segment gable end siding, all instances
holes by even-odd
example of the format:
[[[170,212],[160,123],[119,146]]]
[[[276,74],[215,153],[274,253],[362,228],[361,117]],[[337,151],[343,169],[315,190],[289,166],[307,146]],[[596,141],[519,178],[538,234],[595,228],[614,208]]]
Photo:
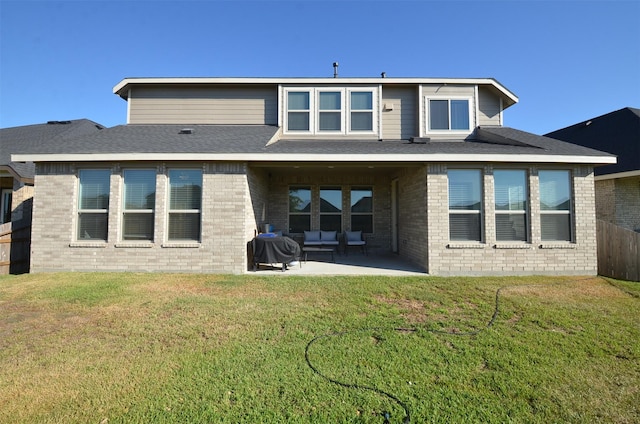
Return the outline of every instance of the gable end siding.
[[[194,86],[189,88],[181,87],[164,87],[160,88],[142,87],[136,87],[131,91],[129,99],[129,124],[213,124],[224,125],[277,125],[277,91],[275,87],[263,86],[242,87],[238,86],[206,87]]]
[[[501,124],[500,116],[501,110],[501,105],[500,98],[494,94],[487,88],[479,87],[478,94],[478,107],[479,112],[478,119],[478,125],[483,126],[492,125],[496,126]]]

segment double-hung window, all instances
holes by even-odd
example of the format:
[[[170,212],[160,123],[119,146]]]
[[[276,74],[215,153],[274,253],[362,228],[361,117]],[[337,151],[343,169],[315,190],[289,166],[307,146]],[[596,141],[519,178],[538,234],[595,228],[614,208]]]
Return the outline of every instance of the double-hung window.
[[[368,132],[373,131],[373,122],[374,118],[373,107],[373,91],[350,91],[350,132]]]
[[[333,231],[342,232],[342,189],[339,187],[320,187],[320,230],[325,231]]]
[[[471,119],[470,100],[466,98],[464,99],[449,98],[445,99],[435,98],[427,98],[427,108],[428,114],[427,118],[428,132],[469,132],[471,128]]]
[[[79,185],[78,208],[77,240],[98,240],[107,241],[108,225],[109,189],[110,191],[110,170],[102,169],[83,169],[78,172]]]
[[[306,132],[310,131],[310,112],[311,110],[310,95],[309,91],[289,91],[287,94],[287,131],[302,131]]]
[[[480,170],[468,169],[448,170],[449,220],[449,228],[450,240],[455,241],[481,241],[482,203],[482,174]]]
[[[501,241],[527,241],[528,237],[527,212],[527,204],[528,194],[526,178],[527,180],[527,174],[525,170],[494,170],[495,212],[496,240]]]
[[[571,226],[572,219],[571,214],[572,202],[571,179],[570,171],[566,170],[540,170],[538,174],[539,178],[540,192],[541,239],[544,241],[572,241],[572,236]]]
[[[300,233],[311,230],[311,187],[289,187],[289,233]]]
[[[173,241],[200,241],[202,190],[202,171],[191,169],[174,169],[169,171],[169,195],[168,240]]]
[[[318,132],[343,132],[342,121],[343,123],[342,112],[343,108],[342,103],[342,91],[318,91]]]
[[[142,240],[149,241],[153,240],[154,226],[155,192],[156,194],[156,174],[155,170],[148,170],[137,169],[133,170],[123,170],[123,177],[124,184],[123,203],[122,240]]]
[[[373,191],[371,187],[352,187],[351,190],[350,197],[351,231],[361,231],[364,233],[373,233]]]

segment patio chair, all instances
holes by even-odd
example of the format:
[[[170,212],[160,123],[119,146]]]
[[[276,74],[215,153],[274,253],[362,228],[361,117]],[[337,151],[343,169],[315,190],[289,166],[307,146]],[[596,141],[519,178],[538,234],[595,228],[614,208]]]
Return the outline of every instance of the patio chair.
[[[344,242],[345,255],[348,255],[348,248],[350,247],[357,246],[361,247],[363,254],[367,255],[366,245],[366,241],[363,236],[362,231],[345,231]]]

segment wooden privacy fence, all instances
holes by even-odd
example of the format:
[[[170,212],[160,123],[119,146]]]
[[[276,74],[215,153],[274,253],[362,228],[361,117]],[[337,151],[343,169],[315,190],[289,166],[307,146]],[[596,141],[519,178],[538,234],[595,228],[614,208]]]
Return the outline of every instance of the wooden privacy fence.
[[[30,225],[23,225],[19,222],[11,222],[0,225],[0,274],[20,274],[29,272],[30,245],[31,229]]]
[[[633,281],[640,281],[640,234],[601,220],[597,220],[597,241],[598,263],[598,273],[601,275],[618,279]]]

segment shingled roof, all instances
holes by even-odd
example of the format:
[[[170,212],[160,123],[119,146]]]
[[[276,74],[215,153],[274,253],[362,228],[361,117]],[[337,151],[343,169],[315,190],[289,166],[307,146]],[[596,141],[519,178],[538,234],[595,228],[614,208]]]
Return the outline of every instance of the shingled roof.
[[[34,152],[45,151],[52,145],[56,145],[70,139],[86,136],[99,131],[105,127],[87,119],[65,121],[50,121],[46,123],[0,129],[0,170],[6,170],[20,180],[29,182],[33,179],[35,168],[33,162],[14,162],[10,159],[12,154],[22,152]]]
[[[604,175],[635,171],[640,171],[640,109],[628,107],[603,115],[549,133],[545,136],[565,141],[571,143],[609,152],[618,156],[617,164],[607,165],[596,169],[596,175]]]
[[[480,161],[598,163],[613,163],[613,156],[599,151],[506,127],[478,127],[475,140],[427,141],[423,139],[409,140],[320,140],[316,139],[296,140],[281,138],[280,127],[265,125],[146,125],[137,124],[118,126],[71,139],[57,139],[56,143],[36,144],[25,144],[14,153],[13,160],[52,161],[149,160],[228,160],[289,162],[320,161],[353,162],[380,161],[416,162],[423,161]]]

